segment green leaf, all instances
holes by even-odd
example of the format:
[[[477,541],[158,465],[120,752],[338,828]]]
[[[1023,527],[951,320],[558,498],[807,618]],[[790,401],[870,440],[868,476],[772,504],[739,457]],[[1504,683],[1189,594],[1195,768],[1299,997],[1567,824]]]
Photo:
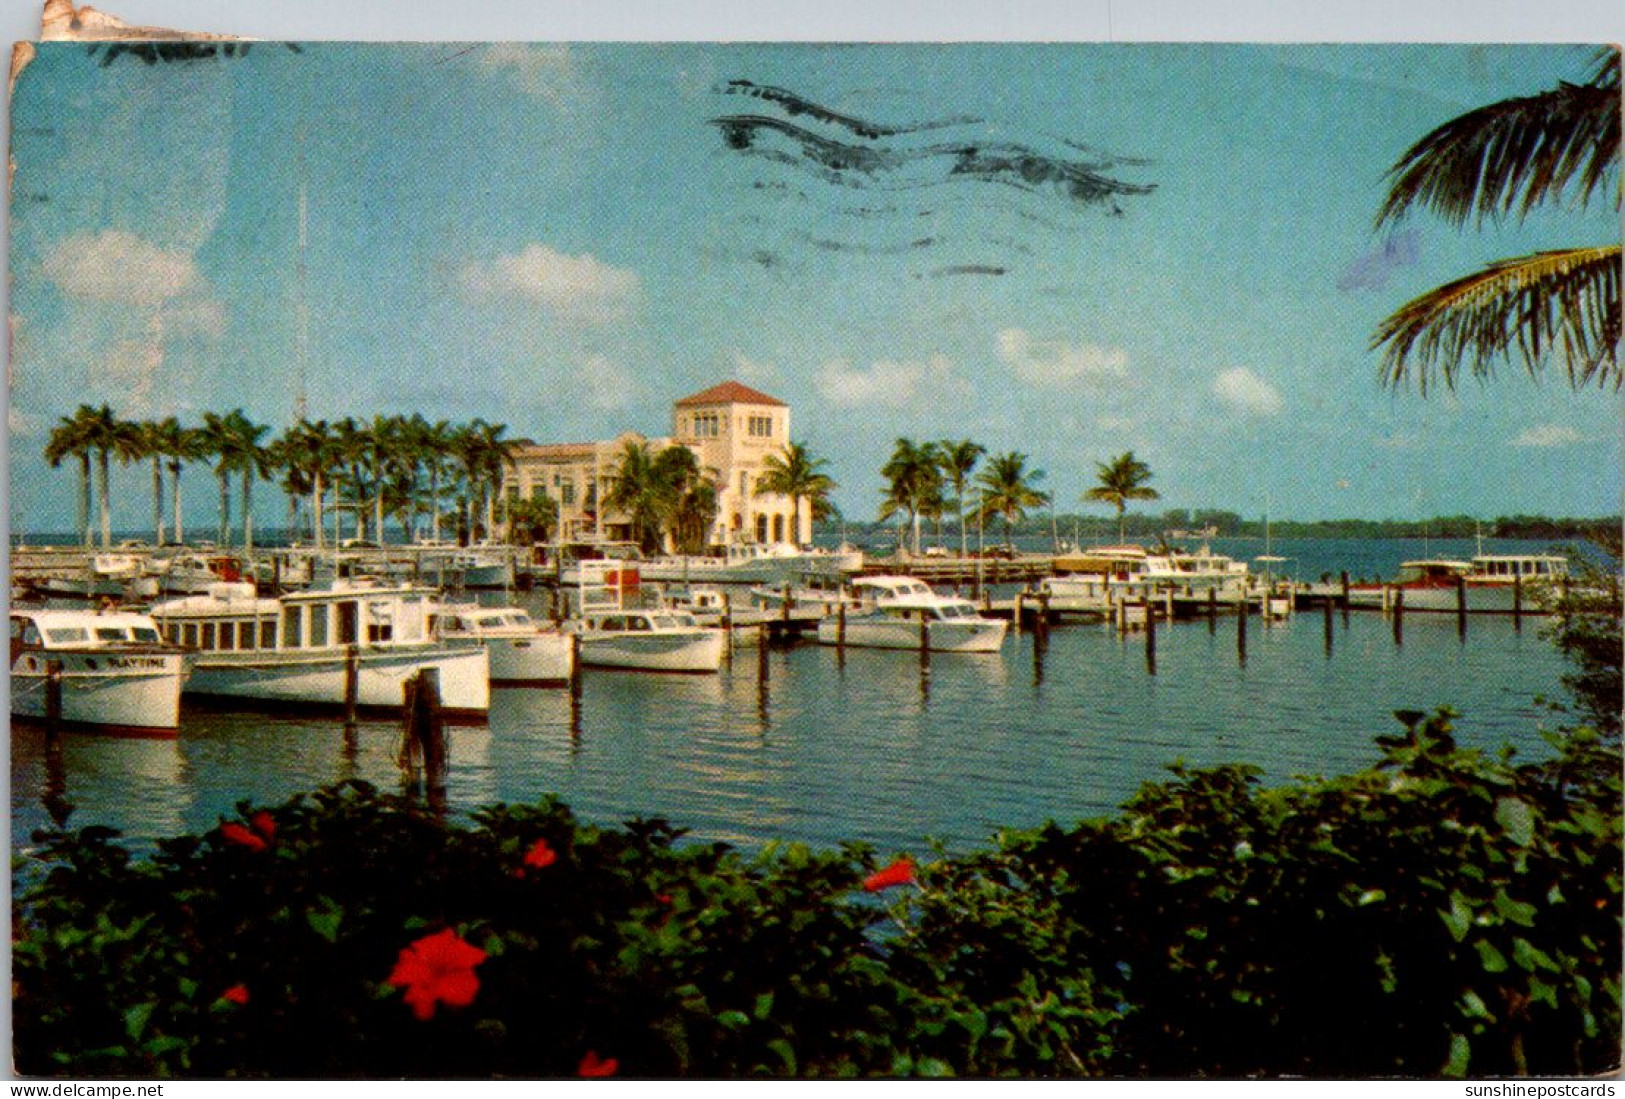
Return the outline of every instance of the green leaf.
[[[186,977],[179,977],[177,980],[177,989],[184,1000],[192,1000],[195,996],[199,986],[197,981]]]
[[[1471,908],[1459,892],[1451,892],[1451,908],[1449,912],[1440,911],[1440,915],[1455,942],[1459,942],[1464,939],[1471,927],[1473,914]]]
[[[336,943],[338,931],[344,912],[329,898],[323,897],[324,907],[320,910],[312,910],[306,913],[307,922],[315,933],[330,943]]]
[[[1469,989],[1462,997],[1461,1005],[1463,1013],[1470,1017],[1482,1019],[1492,1023],[1496,1022],[1495,1016],[1488,1009],[1482,998],[1476,993]]]
[[[127,1035],[130,1039],[138,1041],[157,1005],[155,1001],[133,1006],[125,1011],[123,1015],[124,1026]]]
[[[1535,822],[1533,814],[1527,803],[1520,799],[1512,797],[1502,797],[1496,801],[1495,819],[1510,840],[1521,847],[1527,847],[1533,842]]]
[[[1470,1060],[1471,1050],[1469,1040],[1463,1035],[1456,1034],[1452,1036],[1448,1060],[1441,1071],[1442,1076],[1460,1078],[1466,1075]]]
[[[752,1014],[754,1018],[760,1021],[769,1018],[774,1002],[774,993],[770,991],[763,993],[756,997],[753,1007]]]
[[[1478,951],[1483,968],[1486,972],[1497,973],[1505,971],[1508,967],[1507,958],[1492,944],[1483,940],[1479,940],[1474,944]]]
[[[1513,900],[1502,890],[1498,890],[1494,902],[1495,910],[1507,920],[1520,926],[1532,927],[1538,910],[1533,905]]]
[[[736,1030],[749,1025],[750,1019],[744,1012],[731,1009],[718,1013],[715,1017],[717,1023],[727,1029]]]
[[[780,1037],[767,1043],[767,1047],[779,1055],[789,1075],[793,1076],[797,1075],[797,1062],[795,1052],[789,1041]]]
[[[1560,968],[1546,953],[1520,937],[1514,940],[1513,949],[1513,959],[1524,971],[1531,972],[1537,969],[1543,969],[1550,972],[1560,972]]]
[[[1386,900],[1386,892],[1381,889],[1370,889],[1363,892],[1360,896],[1357,902],[1358,906],[1366,906],[1372,904],[1379,903]]]

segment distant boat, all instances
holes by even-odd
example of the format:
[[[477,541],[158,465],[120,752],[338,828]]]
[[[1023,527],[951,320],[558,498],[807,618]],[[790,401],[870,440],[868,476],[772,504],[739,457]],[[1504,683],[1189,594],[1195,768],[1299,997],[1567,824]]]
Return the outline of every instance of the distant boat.
[[[149,616],[125,612],[95,612],[80,610],[32,609],[11,612],[11,712],[14,717],[38,719],[47,717],[48,665],[55,663],[61,667],[61,721],[94,731],[153,736],[174,736],[178,727],[179,701],[186,672],[185,656],[178,646],[166,644],[156,623]]]
[[[397,711],[403,707],[405,681],[420,670],[437,670],[442,711],[447,718],[484,720],[489,708],[489,658],[483,645],[436,640],[429,629],[434,590],[336,581],[331,588],[259,599],[250,583],[217,583],[206,593],[158,603],[150,613],[167,638],[195,654],[185,693],[265,703],[335,707],[345,704],[349,654],[355,653],[357,705],[364,708]]]
[[[709,583],[781,583],[809,573],[835,578],[858,571],[863,565],[863,552],[849,548],[833,551],[780,544],[740,544],[727,546],[721,555],[705,556],[696,555],[661,557],[643,561],[639,567],[644,578],[661,581],[695,581]]]
[[[839,617],[822,619],[818,628],[818,642],[825,644],[843,643],[852,647],[919,650],[923,645],[931,652],[985,653],[998,651],[1005,637],[1007,622],[982,618],[969,600],[939,595],[922,582],[911,577],[882,575],[858,578],[851,585],[853,595],[860,601],[860,610],[845,615],[844,626]]]
[[[1408,561],[1401,564],[1393,582],[1349,586],[1350,607],[1383,607],[1392,605],[1395,593],[1402,593],[1405,611],[1457,612],[1463,599],[1468,613],[1512,613],[1515,609],[1530,613],[1543,613],[1555,587],[1560,587],[1568,578],[1568,560],[1562,556],[1542,554],[1477,554],[1469,561],[1442,559]]]

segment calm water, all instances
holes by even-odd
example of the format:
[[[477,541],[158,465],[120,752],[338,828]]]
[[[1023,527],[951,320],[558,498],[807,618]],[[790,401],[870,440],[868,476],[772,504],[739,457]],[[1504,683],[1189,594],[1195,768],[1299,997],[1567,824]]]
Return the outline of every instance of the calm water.
[[[1010,638],[998,656],[934,655],[925,674],[915,653],[850,650],[842,663],[833,649],[810,644],[770,651],[768,681],[760,683],[755,649],[742,649],[720,676],[694,678],[588,671],[577,710],[564,690],[497,690],[488,728],[452,730],[449,794],[459,811],[498,800],[524,801],[557,791],[586,819],[610,824],[637,815],[664,815],[702,837],[752,846],[780,837],[827,845],[858,838],[894,851],[936,836],[957,849],[981,843],[997,829],[1109,812],[1176,758],[1198,765],[1240,760],[1259,764],[1271,779],[1355,769],[1376,758],[1372,736],[1395,730],[1390,711],[1451,705],[1463,713],[1460,736],[1469,744],[1540,754],[1538,694],[1557,695],[1562,665],[1537,623],[1476,616],[1463,643],[1452,616],[1408,615],[1399,648],[1385,619],[1369,612],[1335,620],[1329,649],[1318,609],[1270,630],[1249,621],[1246,664],[1238,662],[1235,619],[1167,625],[1157,631],[1157,675],[1148,674],[1143,636],[1122,639],[1101,624],[1058,626],[1040,649],[1028,635]],[[14,731],[11,781],[14,846],[49,821],[41,800],[50,779],[61,784],[77,825],[104,822],[142,840],[211,827],[241,799],[271,802],[351,775],[392,787],[400,731],[393,723],[362,724],[349,738],[337,721],[187,710],[176,741],[131,741],[72,734],[54,776],[37,730]]]

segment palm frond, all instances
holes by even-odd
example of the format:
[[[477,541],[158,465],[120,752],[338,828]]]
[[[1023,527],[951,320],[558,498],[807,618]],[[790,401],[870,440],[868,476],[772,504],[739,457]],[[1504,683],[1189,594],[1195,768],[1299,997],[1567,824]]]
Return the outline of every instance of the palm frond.
[[[1413,372],[1419,389],[1424,395],[1436,371],[1451,388],[1463,363],[1479,378],[1490,377],[1499,361],[1519,356],[1532,376],[1538,376],[1554,351],[1561,354],[1570,383],[1577,389],[1591,384],[1621,386],[1618,352],[1621,335],[1620,307],[1621,247],[1617,246],[1545,252],[1497,261],[1476,273],[1429,291],[1407,303],[1380,324],[1370,347],[1384,350],[1380,370],[1385,384],[1398,386]]]
[[[1577,200],[1585,203],[1618,165],[1620,138],[1620,97],[1618,52],[1610,49],[1593,78],[1583,85],[1565,83],[1539,95],[1508,99],[1479,108],[1444,123],[1413,145],[1390,170],[1390,191],[1377,219],[1378,227],[1400,219],[1413,205],[1424,204],[1458,227],[1472,215],[1480,222],[1516,211],[1519,217],[1543,202],[1560,196],[1577,180]]]

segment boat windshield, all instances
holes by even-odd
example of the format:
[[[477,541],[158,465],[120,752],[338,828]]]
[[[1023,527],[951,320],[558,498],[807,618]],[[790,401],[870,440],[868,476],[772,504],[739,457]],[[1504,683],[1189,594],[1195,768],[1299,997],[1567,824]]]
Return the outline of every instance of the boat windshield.
[[[49,628],[45,630],[45,635],[51,643],[61,645],[79,643],[88,640],[88,633],[84,628],[74,627],[66,628]]]

